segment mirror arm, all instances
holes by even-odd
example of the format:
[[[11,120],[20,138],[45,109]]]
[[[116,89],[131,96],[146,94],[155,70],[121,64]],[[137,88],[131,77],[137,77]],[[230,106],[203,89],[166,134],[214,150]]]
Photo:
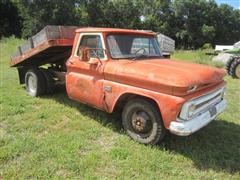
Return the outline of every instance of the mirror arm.
[[[96,51],[97,50],[94,50],[94,54],[102,66],[102,63]]]

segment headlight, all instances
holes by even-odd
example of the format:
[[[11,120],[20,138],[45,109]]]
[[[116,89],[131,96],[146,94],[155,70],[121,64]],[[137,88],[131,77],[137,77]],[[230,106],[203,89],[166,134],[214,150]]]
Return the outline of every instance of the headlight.
[[[195,111],[197,107],[195,104],[191,104],[189,107],[188,112],[188,117],[191,118],[194,114]]]

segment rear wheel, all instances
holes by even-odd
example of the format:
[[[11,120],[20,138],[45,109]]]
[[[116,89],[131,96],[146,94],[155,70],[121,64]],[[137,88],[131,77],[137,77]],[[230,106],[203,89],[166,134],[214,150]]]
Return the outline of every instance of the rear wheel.
[[[236,57],[234,61],[231,63],[230,70],[230,74],[232,77],[239,78],[240,80],[240,57]]]
[[[34,97],[39,96],[45,93],[46,85],[44,77],[42,73],[37,69],[29,69],[25,75],[25,80],[26,88],[27,92],[29,95]]]
[[[46,93],[50,93],[49,94],[54,92],[55,88],[54,81],[52,73],[48,70],[43,68],[40,68],[40,70],[44,77],[46,85]]]
[[[230,76],[232,76],[230,70],[231,65],[235,58],[236,57],[230,57],[230,58],[227,62],[225,67],[227,72]]]
[[[140,143],[147,144],[156,144],[161,141],[164,137],[166,133],[166,130],[164,126],[159,112],[154,105],[150,102],[144,99],[138,98],[131,100],[125,105],[122,115],[122,120],[123,126],[128,135],[133,139]]]

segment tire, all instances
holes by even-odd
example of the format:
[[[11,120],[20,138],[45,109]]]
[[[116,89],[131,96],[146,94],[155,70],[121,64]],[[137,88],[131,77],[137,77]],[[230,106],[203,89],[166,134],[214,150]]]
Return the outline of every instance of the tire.
[[[230,74],[232,77],[240,79],[240,57],[235,57],[234,61],[231,63],[230,70],[229,69],[230,73]]]
[[[166,133],[166,130],[163,124],[162,119],[159,112],[155,106],[150,102],[144,99],[140,98],[136,98],[136,99],[129,100],[125,106],[124,107],[122,114],[122,121],[123,127],[126,132],[131,138],[140,143],[153,145],[159,143],[164,137]]]
[[[229,75],[231,76],[230,71],[230,67],[235,58],[236,57],[230,57],[230,58],[227,62],[225,67],[226,71],[228,74]]]
[[[44,77],[44,75],[37,69],[29,69],[25,75],[25,78],[26,90],[29,95],[35,97],[39,96],[44,94],[46,89],[46,83]]]
[[[54,92],[55,88],[53,77],[49,70],[42,68],[40,68],[40,70],[44,77],[46,84],[46,93],[50,93],[49,94]]]

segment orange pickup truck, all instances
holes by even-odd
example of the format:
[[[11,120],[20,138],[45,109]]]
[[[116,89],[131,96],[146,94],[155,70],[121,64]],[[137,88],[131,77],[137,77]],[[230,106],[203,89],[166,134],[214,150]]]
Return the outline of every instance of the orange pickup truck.
[[[108,28],[84,28],[60,26],[48,26],[24,43],[12,57],[10,63],[12,67],[17,67],[21,85],[25,83],[28,94],[32,96],[39,96],[45,93],[49,93],[53,91],[57,84],[65,84],[68,96],[72,99],[89,105],[110,113],[114,112],[115,109],[120,109],[122,113],[122,121],[123,127],[128,135],[133,139],[144,144],[155,144],[161,141],[164,137],[167,131],[180,136],[187,136],[197,131],[208,124],[220,113],[226,108],[226,101],[224,100],[225,86],[226,84],[223,79],[225,74],[223,70],[207,66],[166,59],[161,54],[161,48],[157,42],[155,33],[135,30]]]

